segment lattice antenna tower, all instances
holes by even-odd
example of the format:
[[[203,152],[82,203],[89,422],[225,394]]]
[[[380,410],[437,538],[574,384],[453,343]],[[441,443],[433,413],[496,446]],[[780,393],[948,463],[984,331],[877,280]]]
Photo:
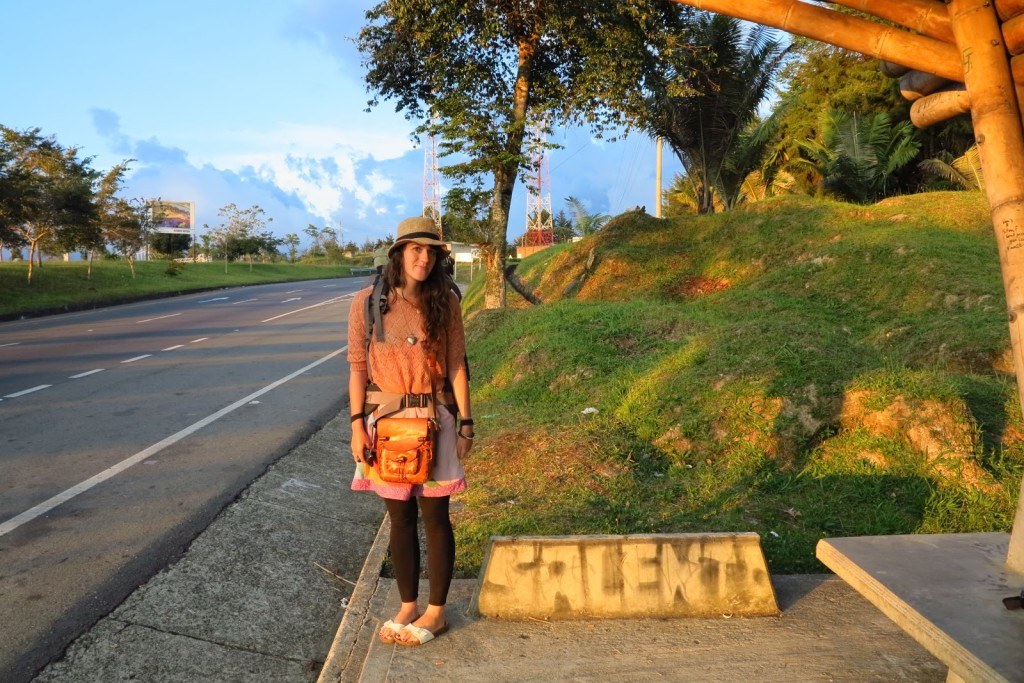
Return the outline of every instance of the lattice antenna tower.
[[[435,135],[430,134],[425,137],[424,154],[423,199],[423,215],[432,218],[436,224],[439,232],[443,237],[441,205],[441,196],[438,165],[438,143]]]
[[[526,231],[522,242],[523,246],[548,246],[554,244],[554,236],[549,165],[547,157],[545,127],[543,122],[531,124],[528,132],[531,143],[529,148],[531,159],[530,167],[531,171],[527,179],[526,220]]]

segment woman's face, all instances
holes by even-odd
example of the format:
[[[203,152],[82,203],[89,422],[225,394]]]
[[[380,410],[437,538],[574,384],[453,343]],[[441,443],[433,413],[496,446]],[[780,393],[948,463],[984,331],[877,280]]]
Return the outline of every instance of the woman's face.
[[[437,257],[436,251],[433,247],[412,242],[407,242],[403,249],[403,272],[406,277],[421,283],[427,279],[435,264]]]

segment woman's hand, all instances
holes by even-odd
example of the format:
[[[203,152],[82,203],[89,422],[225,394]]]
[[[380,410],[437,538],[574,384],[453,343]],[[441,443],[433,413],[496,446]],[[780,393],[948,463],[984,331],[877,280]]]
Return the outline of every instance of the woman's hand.
[[[364,422],[360,419],[352,424],[352,433],[351,446],[353,458],[356,463],[365,462],[365,456],[366,452],[370,447],[370,440],[366,430]]]
[[[466,457],[472,448],[473,442],[473,438],[466,438],[463,434],[463,430],[459,430],[456,440],[457,454],[460,461]],[[465,429],[467,435],[472,436],[472,433]]]

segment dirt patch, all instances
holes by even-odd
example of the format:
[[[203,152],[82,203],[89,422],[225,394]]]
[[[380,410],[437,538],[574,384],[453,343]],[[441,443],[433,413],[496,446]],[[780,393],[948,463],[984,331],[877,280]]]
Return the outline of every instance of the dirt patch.
[[[710,276],[699,275],[686,278],[671,288],[671,293],[677,296],[688,299],[696,298],[731,288],[732,284],[728,279]]]
[[[911,400],[899,395],[883,408],[871,407],[879,401],[876,392],[868,390],[846,392],[840,416],[841,427],[849,430],[860,428],[875,436],[897,439],[906,443],[915,451],[923,455],[940,477],[948,483],[991,492],[1000,486],[980,465],[974,456],[978,448],[977,430],[969,417],[965,406],[950,405],[936,400]],[[867,460],[888,465],[884,456],[873,452]]]

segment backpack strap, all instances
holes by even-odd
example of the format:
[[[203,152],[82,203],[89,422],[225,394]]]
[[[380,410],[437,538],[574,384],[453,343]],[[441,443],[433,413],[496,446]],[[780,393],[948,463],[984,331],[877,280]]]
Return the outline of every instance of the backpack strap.
[[[368,384],[372,383],[370,372],[369,354],[371,341],[375,335],[378,342],[385,341],[383,322],[383,314],[387,309],[387,285],[382,275],[378,273],[373,283],[371,293],[366,299],[364,315],[365,321],[365,331],[364,338],[367,355],[367,378]]]

